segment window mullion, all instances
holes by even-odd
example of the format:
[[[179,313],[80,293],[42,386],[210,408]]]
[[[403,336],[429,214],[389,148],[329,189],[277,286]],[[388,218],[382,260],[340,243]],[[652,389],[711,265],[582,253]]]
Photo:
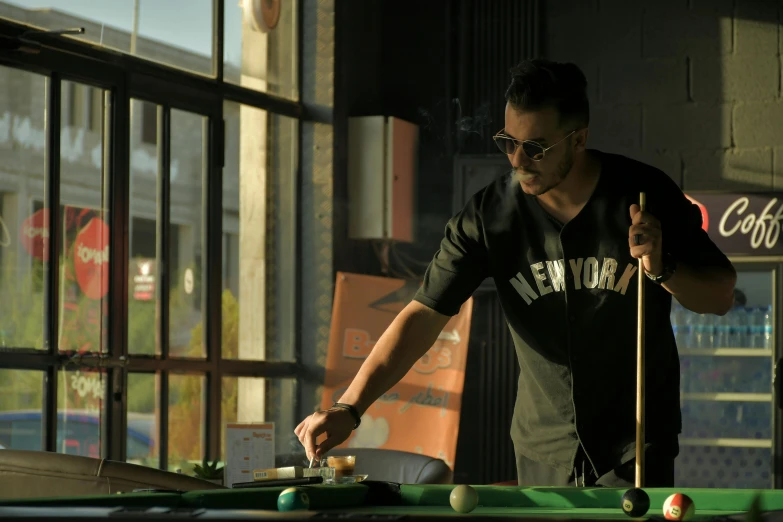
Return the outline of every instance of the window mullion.
[[[45,128],[46,139],[45,158],[44,206],[48,211],[48,222],[49,238],[45,256],[44,309],[44,347],[50,355],[59,356],[58,334],[59,328],[59,257],[61,237],[60,230],[60,144],[62,84],[59,74],[53,73],[47,80]],[[59,365],[52,365],[47,371],[45,383],[45,398],[44,405],[45,419],[43,429],[44,437],[43,446],[46,451],[56,451],[57,433],[58,375]]]

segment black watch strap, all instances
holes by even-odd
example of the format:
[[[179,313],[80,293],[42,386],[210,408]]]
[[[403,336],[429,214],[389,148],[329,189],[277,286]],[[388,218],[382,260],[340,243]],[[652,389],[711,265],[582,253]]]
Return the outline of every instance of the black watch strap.
[[[361,422],[361,417],[357,409],[353,406],[349,404],[341,403],[334,403],[331,409],[343,409],[347,411],[351,414],[355,421],[354,430],[360,426]]]
[[[675,272],[677,263],[673,256],[666,252],[663,256],[663,269],[661,274],[655,275],[645,272],[645,275],[652,281],[657,284],[662,284],[671,278]]]

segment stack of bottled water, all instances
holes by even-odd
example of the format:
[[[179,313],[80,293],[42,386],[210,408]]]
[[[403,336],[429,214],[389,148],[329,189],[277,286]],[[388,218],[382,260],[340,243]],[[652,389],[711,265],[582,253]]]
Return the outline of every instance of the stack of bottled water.
[[[685,436],[699,438],[743,438],[756,439],[769,437],[772,430],[772,409],[769,404],[749,402],[739,398],[721,400],[711,395],[718,393],[770,393],[772,389],[772,357],[764,354],[750,354],[747,349],[773,349],[772,306],[751,307],[737,306],[724,316],[702,315],[691,312],[675,301],[671,313],[671,320],[680,354],[680,380],[683,422],[683,432]],[[708,350],[725,348],[738,350],[713,353]],[[694,469],[704,467],[699,463],[695,463]]]
[[[694,313],[675,302],[672,308],[671,321],[677,344],[679,349],[710,348],[758,348],[771,349],[773,344],[772,325],[772,306],[752,307],[737,306],[724,316],[717,316],[710,314],[703,315]]]

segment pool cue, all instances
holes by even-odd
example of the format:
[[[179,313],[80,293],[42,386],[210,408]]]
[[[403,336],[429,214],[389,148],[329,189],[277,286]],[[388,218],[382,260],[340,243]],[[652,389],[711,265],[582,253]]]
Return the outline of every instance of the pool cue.
[[[644,391],[645,371],[644,356],[645,352],[644,333],[644,309],[645,271],[643,258],[638,259],[638,303],[637,326],[637,379],[636,424],[636,450],[635,473],[635,487],[639,488],[644,487]],[[640,211],[645,211],[646,205],[646,194],[641,192],[639,201]]]

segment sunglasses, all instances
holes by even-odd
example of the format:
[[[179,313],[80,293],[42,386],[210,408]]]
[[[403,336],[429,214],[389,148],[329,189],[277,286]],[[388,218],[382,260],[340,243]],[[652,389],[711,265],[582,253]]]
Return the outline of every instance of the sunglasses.
[[[504,154],[511,155],[515,155],[520,146],[527,157],[534,161],[541,161],[544,157],[546,152],[560,143],[577,131],[575,130],[572,131],[558,142],[546,148],[539,144],[533,141],[522,141],[514,138],[503,133],[504,129],[496,134],[493,139],[498,147]]]

